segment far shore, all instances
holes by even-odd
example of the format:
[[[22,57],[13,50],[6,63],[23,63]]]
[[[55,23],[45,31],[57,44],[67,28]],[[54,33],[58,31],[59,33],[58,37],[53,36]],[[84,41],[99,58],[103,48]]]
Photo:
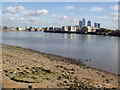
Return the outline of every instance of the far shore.
[[[104,71],[89,67],[83,64],[82,61],[75,59],[73,59],[56,55],[43,53],[44,52],[40,52],[29,49],[23,48],[16,46],[7,45],[3,44],[0,44],[0,45],[2,49],[2,58],[3,64],[2,62],[3,75],[2,73],[3,79],[3,84],[4,88],[118,88],[118,77],[120,76]]]
[[[74,32],[62,31],[34,31],[20,30],[11,30],[9,29],[5,30],[7,29],[3,30],[0,29],[0,31],[5,31],[3,32],[12,31],[18,31],[22,32],[20,31],[33,32],[39,32],[52,33],[56,33],[69,34],[77,34],[90,35],[96,35],[109,36],[120,37],[120,34],[118,33],[104,34],[106,33],[102,34],[97,34],[96,32],[82,33],[78,32]]]

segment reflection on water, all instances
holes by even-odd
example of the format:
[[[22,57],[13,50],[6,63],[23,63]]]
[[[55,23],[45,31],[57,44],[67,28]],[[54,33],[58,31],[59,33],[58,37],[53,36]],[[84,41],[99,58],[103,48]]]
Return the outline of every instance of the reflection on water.
[[[48,53],[55,54],[68,57],[75,58],[80,59],[78,58],[85,59],[91,59],[91,61],[86,62],[86,64],[92,66],[92,67],[96,67],[102,69],[112,72],[117,73],[118,65],[118,37],[106,36],[87,35],[74,34],[70,34],[52,33],[34,32],[3,32],[2,37],[3,41],[1,41],[5,44],[7,44],[19,46],[26,48],[34,49],[35,50],[44,52]]]
[[[58,34],[54,33],[48,33],[44,34],[45,36],[46,37],[51,37],[58,38],[71,39],[77,39],[77,34],[60,34],[56,33]]]

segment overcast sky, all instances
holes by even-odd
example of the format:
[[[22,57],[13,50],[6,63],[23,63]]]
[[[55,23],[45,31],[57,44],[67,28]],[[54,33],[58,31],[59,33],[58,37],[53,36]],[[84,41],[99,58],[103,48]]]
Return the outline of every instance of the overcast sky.
[[[92,23],[97,22],[101,23],[101,27],[105,28],[109,28],[114,29],[118,28],[118,24],[117,26],[118,20],[118,7],[117,2],[21,2],[23,3],[17,2],[3,2],[2,5],[2,24],[5,26],[11,26],[9,27],[15,26],[19,26],[23,27],[30,26],[42,27],[51,26],[56,26],[73,25],[78,25],[80,19],[85,18],[87,22],[89,20],[93,21],[92,22]]]

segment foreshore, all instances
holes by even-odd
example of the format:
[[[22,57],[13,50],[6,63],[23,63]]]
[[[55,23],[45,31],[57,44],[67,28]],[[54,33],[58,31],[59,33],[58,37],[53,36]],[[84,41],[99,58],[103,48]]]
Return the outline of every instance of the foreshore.
[[[2,49],[2,68],[3,72],[2,73],[2,79],[3,87],[6,88],[50,88],[118,88],[118,76],[114,74],[100,70],[94,68],[88,67],[81,62],[80,60],[76,60],[69,58],[45,53],[36,51],[29,49],[19,47],[15,46],[0,44],[0,45]]]

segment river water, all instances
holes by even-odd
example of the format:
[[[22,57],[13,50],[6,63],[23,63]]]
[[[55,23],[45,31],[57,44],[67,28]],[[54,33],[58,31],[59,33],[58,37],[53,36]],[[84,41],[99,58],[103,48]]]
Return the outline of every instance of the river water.
[[[31,32],[19,31],[21,32],[15,31],[11,31],[7,32],[1,32],[0,33],[2,33],[2,41],[1,43],[5,44],[18,46],[35,50],[51,54],[54,54],[67,57],[79,59],[84,60],[89,60],[84,62],[84,63],[89,66],[104,70],[114,73],[118,73],[118,43],[119,37],[108,36],[92,35],[71,34],[69,34],[53,33],[35,32]]]

